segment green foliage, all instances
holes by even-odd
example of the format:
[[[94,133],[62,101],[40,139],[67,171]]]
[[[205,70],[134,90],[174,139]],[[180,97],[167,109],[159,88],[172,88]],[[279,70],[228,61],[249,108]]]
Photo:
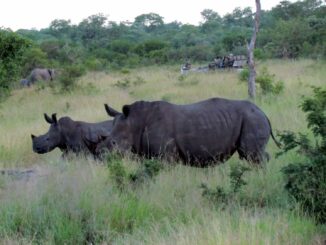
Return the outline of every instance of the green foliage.
[[[264,52],[264,50],[260,48],[256,48],[255,50],[254,48],[254,55],[255,59],[260,60],[266,60],[267,58],[266,52]]]
[[[234,49],[238,47],[241,47],[246,45],[246,40],[249,36],[248,34],[244,33],[240,30],[236,31],[234,31],[226,33],[222,41],[224,49],[228,51],[229,52],[233,52]]]
[[[131,234],[134,230],[144,228],[153,220],[162,218],[162,211],[157,208],[153,205],[147,203],[131,193],[126,193],[116,192],[109,186],[98,176],[95,178],[83,175],[81,179],[79,175],[73,176],[65,174],[56,177],[59,177],[43,184],[29,193],[19,195],[10,199],[2,199],[0,210],[0,235],[1,239],[8,237],[19,239],[24,239],[30,243],[41,244],[99,244],[113,240],[121,234]]]
[[[106,160],[110,171],[110,175],[119,191],[121,191],[125,190],[127,182],[127,173],[124,167],[122,161],[122,157],[118,154],[113,152],[109,154],[107,154]]]
[[[135,80],[133,82],[134,87],[135,86],[139,86],[146,83],[145,79],[139,76],[136,76]]]
[[[220,205],[223,207],[228,204],[235,199],[235,195],[240,191],[243,186],[247,184],[247,183],[244,179],[243,181],[243,176],[245,172],[250,170],[250,168],[249,167],[238,164],[234,165],[231,165],[231,168],[229,176],[230,178],[230,188],[228,191],[227,189],[220,186],[218,186],[214,189],[209,188],[206,184],[202,183],[200,187],[203,189],[202,194],[202,196],[206,198],[214,204],[219,206]]]
[[[152,179],[159,174],[160,170],[163,170],[163,165],[156,159],[142,159],[140,165],[134,172],[128,173],[123,165],[122,156],[116,153],[112,152],[107,155],[106,160],[108,167],[110,171],[110,176],[112,179],[116,188],[121,192],[125,191],[126,193],[128,185],[136,187]]]
[[[113,85],[120,88],[123,89],[129,88],[131,85],[131,81],[127,78],[125,78],[125,79],[121,81],[122,80],[119,80]]]
[[[268,72],[267,67],[263,67],[262,71],[257,75],[256,79],[256,83],[259,84],[262,91],[263,95],[270,94],[278,95],[279,94],[284,90],[284,82],[280,81],[275,81],[275,75]]]
[[[284,82],[280,81],[275,81],[275,75],[269,73],[267,67],[263,67],[262,71],[258,72],[257,76],[256,77],[256,83],[260,85],[259,86],[261,89],[263,95],[270,94],[277,95],[284,91]],[[238,77],[241,82],[248,82],[249,76],[249,68],[245,68],[239,73]]]
[[[133,46],[133,45],[130,41],[126,40],[114,40],[110,45],[110,49],[115,52],[127,55],[132,50]]]
[[[48,28],[39,31],[33,30],[20,30],[16,32],[34,41],[32,49],[25,55],[10,56],[17,61],[11,62],[2,62],[0,68],[2,82],[1,97],[6,97],[10,92],[8,85],[18,80],[19,76],[25,77],[29,71],[37,66],[42,67],[62,67],[76,63],[84,64],[86,69],[91,70],[120,69],[124,67],[130,68],[142,65],[163,64],[173,64],[183,62],[185,58],[198,62],[208,62],[218,55],[220,56],[229,53],[240,55],[247,53],[246,45],[251,35],[253,22],[252,11],[248,6],[244,8],[237,8],[224,16],[220,16],[212,10],[206,8],[201,12],[204,22],[197,26],[175,22],[165,23],[160,15],[154,13],[142,14],[136,17],[133,23],[117,23],[109,20],[102,14],[91,15],[76,25],[72,24],[70,20],[53,20]],[[318,0],[304,0],[292,3],[284,1],[274,8],[268,11],[262,11],[260,31],[258,35],[256,48],[254,52],[257,59],[275,58],[289,58],[306,57],[320,59],[326,58],[325,6]],[[277,82],[273,89],[265,76],[262,83],[263,92],[278,94],[283,88],[281,82]],[[5,31],[1,31],[3,37]],[[17,43],[18,39],[11,43]]]
[[[167,43],[163,41],[152,39],[154,40],[149,40],[135,47],[135,50],[136,54],[145,58],[148,58],[156,63],[164,63],[165,59],[166,61],[165,52],[162,52],[163,49],[167,47]]]
[[[142,161],[141,164],[140,168],[138,168],[136,172],[129,175],[129,178],[131,182],[137,184],[141,184],[150,179],[152,179],[156,176],[157,176],[160,171],[163,167],[163,165],[156,159],[146,159]]]
[[[23,64],[22,71],[22,77],[27,77],[34,68],[45,67],[43,68],[48,67],[49,63],[49,61],[45,52],[44,52],[36,45],[35,45],[27,50],[26,51],[23,57],[22,64]]]
[[[225,205],[227,204],[229,200],[229,196],[225,189],[219,186],[218,186],[214,189],[209,188],[206,184],[202,183],[200,187],[203,189],[202,194],[202,196],[206,198],[211,202],[216,205]]]
[[[84,61],[84,65],[87,70],[94,71],[100,71],[104,69],[105,67],[105,65],[106,61],[102,59],[93,58],[89,58]]]
[[[237,193],[241,188],[243,186],[247,184],[247,182],[243,180],[243,176],[245,172],[250,170],[250,168],[246,166],[242,165],[231,165],[230,178],[231,189],[233,193]]]
[[[248,82],[249,76],[249,70],[248,68],[244,68],[244,70],[243,68],[239,74],[239,80],[242,82]]]
[[[302,110],[307,113],[308,128],[311,129],[315,138],[315,143],[312,143],[308,136],[300,133],[296,134],[292,132],[284,132],[280,134],[280,139],[284,146],[283,151],[278,154],[279,155],[295,148],[302,157],[302,160],[294,163],[292,163],[282,169],[286,180],[285,188],[300,204],[302,208],[314,216],[317,221],[324,223],[326,222],[326,166],[326,90],[324,89],[315,87],[313,90],[314,92],[314,97],[305,98],[301,106]]]
[[[12,88],[13,88],[15,83],[19,80],[23,70],[22,67],[23,58],[26,52],[31,45],[31,42],[24,38],[10,31],[6,30],[0,29],[0,101],[1,101],[8,97]]]
[[[119,80],[113,85],[122,89],[126,89],[131,87],[132,86],[136,87],[141,85],[147,82],[141,77],[139,76],[135,76],[137,77],[133,80],[129,78],[124,78],[123,80]],[[124,70],[129,72],[124,72],[122,73],[127,74],[130,72],[127,70]]]
[[[82,65],[76,64],[71,64],[73,65],[65,66],[65,67],[61,73],[60,76],[59,81],[61,85],[61,91],[64,92],[70,92],[76,87],[76,83],[79,77],[80,77],[85,74],[85,69]]]

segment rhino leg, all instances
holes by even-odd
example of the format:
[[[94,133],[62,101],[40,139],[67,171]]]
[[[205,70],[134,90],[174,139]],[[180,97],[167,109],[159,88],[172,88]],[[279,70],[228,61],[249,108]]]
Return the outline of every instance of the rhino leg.
[[[254,152],[244,151],[240,149],[238,149],[238,151],[240,159],[244,159],[251,163],[259,165],[264,162],[267,161],[269,161],[269,154],[265,152]]]
[[[249,120],[245,121],[242,127],[241,133],[237,150],[241,159],[245,159],[250,162],[257,164],[264,162],[269,160],[269,155],[265,152],[265,148],[267,144],[269,138],[270,130],[268,123],[264,120],[258,117],[252,117],[256,120]]]

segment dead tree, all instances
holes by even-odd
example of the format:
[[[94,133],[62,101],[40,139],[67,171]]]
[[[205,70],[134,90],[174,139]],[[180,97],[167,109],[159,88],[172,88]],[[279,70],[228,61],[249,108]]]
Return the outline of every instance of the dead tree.
[[[254,57],[254,50],[258,31],[259,27],[260,17],[261,7],[260,0],[255,0],[256,4],[256,10],[254,22],[254,29],[252,37],[249,45],[247,45],[248,53],[249,78],[248,81],[248,92],[249,96],[251,99],[255,99],[256,91],[255,83],[256,75]]]

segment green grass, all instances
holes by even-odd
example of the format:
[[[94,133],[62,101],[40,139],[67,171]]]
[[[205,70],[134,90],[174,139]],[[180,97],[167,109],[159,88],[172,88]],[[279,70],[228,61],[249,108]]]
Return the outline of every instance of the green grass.
[[[177,68],[168,66],[144,68],[132,70],[128,74],[118,73],[89,73],[79,81],[79,88],[70,94],[56,94],[50,87],[16,90],[10,98],[0,105],[0,169],[20,168],[25,169],[31,168],[36,170],[37,175],[28,180],[20,180],[0,175],[0,244],[80,244],[84,243],[105,244],[324,244],[326,227],[315,224],[314,220],[306,216],[304,210],[300,210],[284,189],[284,180],[280,169],[299,157],[294,151],[275,159],[277,148],[271,139],[266,149],[271,155],[271,159],[264,168],[256,169],[245,173],[244,178],[247,183],[234,197],[234,201],[227,206],[222,208],[211,203],[202,195],[201,184],[206,183],[208,187],[214,188],[218,185],[229,189],[229,179],[230,165],[239,163],[239,159],[236,155],[224,164],[204,169],[193,168],[178,164],[161,163],[165,166],[156,177],[136,186],[130,183],[121,192],[117,187],[111,170],[105,164],[89,159],[72,156],[67,160],[60,160],[61,153],[57,150],[44,155],[36,155],[32,150],[30,134],[44,134],[48,129],[48,125],[43,118],[43,113],[57,113],[58,117],[68,115],[74,119],[95,122],[108,119],[103,104],[107,103],[119,110],[125,104],[140,100],[159,100],[163,99],[176,103],[189,103],[216,96],[234,99],[247,99],[247,85],[238,81],[238,74],[234,71],[221,71],[204,74],[190,74],[182,79]],[[326,63],[307,60],[288,61],[279,60],[272,60],[257,64],[259,69],[266,65],[270,72],[275,74],[278,80],[283,80],[285,84],[285,91],[279,96],[261,96],[258,91],[256,102],[270,118],[274,130],[291,130],[297,132],[307,132],[305,116],[298,107],[302,96],[311,94],[310,86],[325,86]],[[135,173],[142,162],[129,156],[124,158],[122,164],[127,174]],[[125,88],[115,86],[117,81],[131,81]]]

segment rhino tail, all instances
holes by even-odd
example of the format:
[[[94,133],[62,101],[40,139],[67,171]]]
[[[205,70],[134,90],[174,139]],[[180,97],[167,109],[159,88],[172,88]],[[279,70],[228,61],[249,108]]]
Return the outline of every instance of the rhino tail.
[[[273,133],[271,124],[269,118],[266,116],[267,119],[270,127],[270,134],[277,147],[281,149],[282,147],[281,143],[277,141]]]

